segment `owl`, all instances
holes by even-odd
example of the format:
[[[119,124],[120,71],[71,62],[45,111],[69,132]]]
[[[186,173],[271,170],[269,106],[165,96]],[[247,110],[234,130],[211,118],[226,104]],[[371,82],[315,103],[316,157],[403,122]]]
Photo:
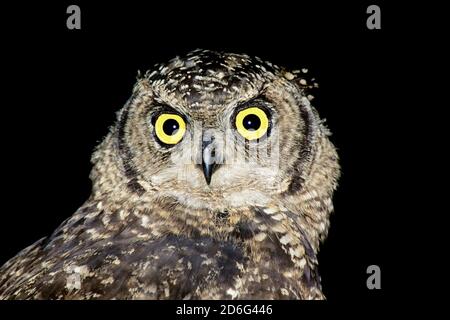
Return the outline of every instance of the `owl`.
[[[92,156],[92,192],[87,201],[49,236],[24,249],[0,268],[0,299],[325,299],[321,289],[317,255],[320,243],[327,237],[330,213],[333,209],[332,198],[340,172],[336,150],[329,139],[330,133],[311,104],[310,88],[315,86],[306,80],[306,70],[290,71],[255,57],[205,50],[195,50],[182,57],[177,57],[139,76],[129,99],[117,115],[117,121]]]

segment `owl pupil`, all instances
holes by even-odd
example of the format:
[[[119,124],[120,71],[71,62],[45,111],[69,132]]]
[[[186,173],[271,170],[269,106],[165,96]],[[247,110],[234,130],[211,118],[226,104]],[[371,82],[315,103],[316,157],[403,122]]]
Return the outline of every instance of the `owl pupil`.
[[[179,124],[176,120],[172,119],[169,119],[165,121],[163,125],[163,131],[169,136],[174,134],[179,128]]]
[[[261,122],[258,116],[253,114],[248,114],[250,115],[245,116],[243,120],[243,125],[245,129],[250,130],[258,130],[261,124]]]

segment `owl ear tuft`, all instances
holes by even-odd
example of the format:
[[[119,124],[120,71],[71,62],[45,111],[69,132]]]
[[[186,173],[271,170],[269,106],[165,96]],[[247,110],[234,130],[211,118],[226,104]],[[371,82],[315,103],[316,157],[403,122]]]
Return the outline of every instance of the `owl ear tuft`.
[[[315,79],[310,77],[308,73],[308,69],[306,68],[299,69],[301,70],[285,71],[283,72],[283,76],[288,80],[295,83],[298,86],[305,92],[306,96],[310,101],[314,99],[314,95],[312,94],[319,86]]]
[[[143,78],[143,74],[142,74],[141,70],[137,70],[136,80],[138,81],[142,79]]]

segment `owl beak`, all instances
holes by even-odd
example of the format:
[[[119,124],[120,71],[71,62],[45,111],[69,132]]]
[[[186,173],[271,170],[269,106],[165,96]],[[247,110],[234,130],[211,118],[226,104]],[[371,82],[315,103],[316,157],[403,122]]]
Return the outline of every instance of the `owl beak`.
[[[210,139],[205,141],[204,139],[202,142],[202,167],[205,178],[208,185],[210,184],[212,175],[216,167],[215,158],[215,147],[213,143],[214,139],[212,136]]]

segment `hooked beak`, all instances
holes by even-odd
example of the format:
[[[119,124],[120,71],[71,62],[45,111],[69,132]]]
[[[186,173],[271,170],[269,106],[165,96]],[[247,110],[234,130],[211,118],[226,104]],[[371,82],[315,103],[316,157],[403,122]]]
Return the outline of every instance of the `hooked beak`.
[[[213,142],[215,137],[211,137],[211,138],[205,141],[204,139],[202,142],[202,167],[205,178],[208,185],[210,184],[212,175],[214,171],[217,166],[215,156],[215,146]]]

